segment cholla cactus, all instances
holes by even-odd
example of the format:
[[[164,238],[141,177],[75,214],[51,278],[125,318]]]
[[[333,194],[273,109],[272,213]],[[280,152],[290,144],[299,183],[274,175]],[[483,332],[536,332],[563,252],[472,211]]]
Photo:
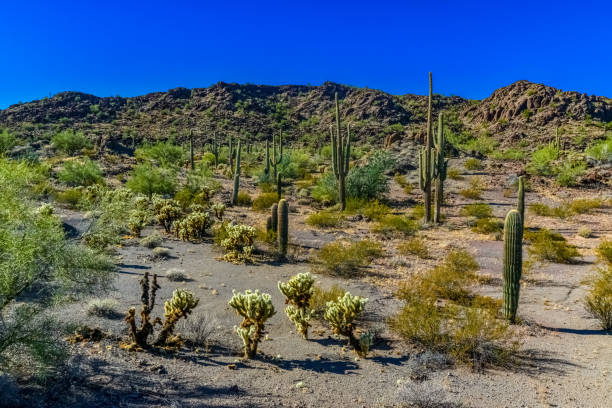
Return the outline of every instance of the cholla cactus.
[[[131,233],[136,236],[139,237],[142,230],[150,221],[151,216],[148,209],[143,209],[138,207],[130,211],[128,218],[128,227]]]
[[[327,302],[325,311],[323,317],[330,325],[334,334],[341,335],[348,337],[349,343],[356,350],[358,354],[362,355],[362,347],[359,339],[356,339],[353,333],[354,327],[353,323],[357,316],[361,314],[369,299],[358,296],[354,296],[346,292],[343,297],[339,297],[336,301]]]
[[[141,323],[140,327],[136,327],[135,308],[131,307],[128,312],[125,319],[129,329],[131,341],[134,342],[126,347],[131,350],[141,348],[139,349],[148,348],[147,339],[153,333],[153,329],[156,324],[161,324],[159,317],[151,321],[150,315],[154,307],[156,298],[156,292],[160,287],[157,283],[157,275],[153,275],[152,283],[149,279],[149,273],[146,271],[140,282],[141,286],[141,297],[142,309],[140,314],[141,318]]]
[[[256,356],[257,348],[265,329],[264,325],[267,320],[276,313],[269,294],[264,293],[260,294],[258,290],[255,291],[247,290],[243,293],[237,293],[234,289],[232,298],[228,304],[235,310],[237,314],[243,317],[242,325],[234,327],[235,332],[240,336],[243,341],[244,347],[244,356],[249,359]]]
[[[195,297],[191,292],[179,289],[176,288],[171,299],[166,301],[164,305],[164,321],[162,329],[154,345],[165,345],[169,337],[173,332],[176,324],[181,317],[187,318],[187,317],[199,303],[199,299]]]
[[[294,276],[286,283],[278,282],[278,287],[281,292],[287,298],[285,302],[288,305],[285,311],[290,320],[294,322],[300,333],[306,339],[309,325],[309,321],[311,317],[310,300],[314,291],[314,279],[310,273],[301,273]]]
[[[224,204],[220,203],[215,203],[210,207],[216,217],[220,220],[224,219],[223,218],[224,213],[225,209],[226,208]]]
[[[365,331],[367,332],[362,333],[358,339],[359,345],[359,349],[358,354],[365,357],[369,351],[370,348],[373,343],[374,337],[375,336],[374,332],[370,331]]]
[[[181,209],[180,205],[177,201],[173,200],[161,200],[159,201],[154,201],[153,206],[154,212],[157,217],[158,221],[164,228],[166,232],[170,232],[171,230],[172,223],[180,217],[181,213]]]
[[[253,243],[256,235],[256,229],[251,226],[240,224],[228,224],[224,226],[228,237],[224,239],[219,244],[229,252],[224,255],[224,259],[233,263],[243,263],[250,260],[254,247]]]
[[[47,203],[43,203],[37,210],[37,213],[42,216],[50,216],[54,214],[54,210],[53,206]]]
[[[183,219],[174,223],[174,232],[177,237],[182,240],[195,240],[202,239],[205,235],[207,230],[213,223],[209,212],[193,212]]]

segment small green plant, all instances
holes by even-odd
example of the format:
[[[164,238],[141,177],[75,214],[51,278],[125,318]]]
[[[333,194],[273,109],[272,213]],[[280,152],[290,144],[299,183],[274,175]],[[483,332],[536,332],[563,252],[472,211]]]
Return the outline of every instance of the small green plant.
[[[354,334],[354,321],[363,311],[369,299],[352,295],[347,291],[343,297],[339,298],[335,301],[331,301],[327,303],[325,312],[323,316],[326,321],[330,324],[332,330],[335,334],[344,336],[348,338],[349,343],[360,356],[365,357],[370,345],[363,347],[367,340],[361,342]]]
[[[484,234],[489,234],[501,232],[504,224],[500,220],[492,218],[481,218],[476,221],[476,224],[472,227],[472,231],[477,233]]]
[[[612,331],[612,264],[608,264],[607,268],[599,268],[596,274],[590,277],[586,282],[591,287],[585,298],[585,308],[594,318],[598,319],[603,330]]]
[[[17,145],[17,139],[14,134],[3,128],[0,134],[0,156],[4,155],[7,153]]]
[[[475,158],[469,158],[465,161],[464,166],[466,170],[482,170],[483,166],[481,161]]]
[[[73,186],[89,186],[102,180],[102,173],[99,166],[94,162],[87,158],[86,158],[81,161],[69,161],[65,163],[62,169],[58,174],[59,180],[68,185]]]
[[[324,228],[335,228],[340,226],[343,222],[345,218],[343,214],[341,213],[330,211],[321,211],[319,212],[310,214],[306,219],[307,224],[315,227]]]
[[[256,356],[258,346],[265,331],[265,322],[276,313],[269,294],[264,293],[260,294],[258,290],[255,291],[247,290],[243,293],[238,293],[233,290],[233,296],[229,304],[243,320],[240,326],[234,326],[234,330],[243,341],[244,349],[244,357],[250,359]]]
[[[470,180],[470,184],[469,188],[464,189],[459,192],[459,194],[466,198],[471,199],[481,199],[481,195],[484,187],[482,179],[479,177],[474,177]]]
[[[145,247],[151,249],[161,246],[162,242],[163,242],[163,238],[159,233],[155,232],[154,232],[149,235],[145,237],[140,240],[140,244]]]
[[[607,265],[612,266],[612,240],[605,239],[602,240],[597,249],[597,254],[600,261]]]
[[[51,144],[56,150],[60,151],[69,155],[73,155],[78,152],[85,148],[91,148],[92,144],[90,140],[81,132],[75,132],[71,129],[67,129],[55,135],[51,140]]]
[[[397,235],[410,236],[419,230],[419,224],[414,220],[405,216],[400,215],[388,214],[379,219],[379,220],[372,228],[373,232],[385,235]]]
[[[185,153],[182,147],[176,145],[171,141],[164,142],[158,142],[152,145],[148,144],[140,148],[136,149],[135,154],[136,158],[140,161],[149,163],[166,168],[175,168],[180,166],[185,160]]]
[[[541,147],[532,154],[528,165],[527,166],[527,171],[531,174],[545,176],[550,176],[554,175],[554,162],[559,159],[560,153],[559,148],[553,144],[547,145]]]
[[[400,253],[404,255],[415,255],[422,259],[429,259],[429,251],[427,246],[424,240],[420,238],[413,238],[402,243],[397,248]]]
[[[252,198],[251,197],[248,193],[241,191],[240,190],[237,194],[236,201],[236,205],[241,206],[250,206],[252,202]]]
[[[149,163],[136,165],[126,185],[131,190],[145,195],[151,199],[154,194],[158,194],[162,195],[167,194],[174,195],[176,188],[175,182],[176,178],[174,171],[156,167]]]
[[[359,273],[366,267],[370,265],[373,260],[382,256],[384,252],[380,243],[366,240],[351,242],[338,241],[327,244],[320,249],[316,255],[318,265],[314,266],[315,270],[326,273],[349,277]]]
[[[459,169],[455,168],[450,168],[448,169],[447,170],[447,175],[450,179],[455,180],[460,180],[464,177],[462,177],[460,172]]]
[[[309,321],[311,317],[311,312],[310,301],[314,291],[314,278],[308,273],[301,273],[294,276],[286,283],[278,281],[278,287],[281,292],[286,298],[286,304],[288,304],[285,311],[288,317],[296,326],[300,334],[306,339],[308,333]]]
[[[266,210],[267,211],[273,204],[278,202],[277,193],[275,192],[271,192],[269,193],[263,193],[256,197],[253,201],[252,206],[254,210],[262,211]]]
[[[593,237],[593,232],[590,228],[586,227],[580,227],[577,232],[578,235],[584,238],[589,238]]]
[[[576,262],[576,258],[581,256],[575,246],[568,244],[566,240],[561,234],[546,229],[542,229],[534,232],[526,232],[524,237],[530,244],[528,251],[530,259],[539,262],[543,262],[548,261],[556,263],[569,264]]]
[[[492,207],[488,204],[484,203],[472,203],[474,204],[469,204],[462,208],[461,215],[469,217],[474,217],[478,219],[491,218],[493,215]]]
[[[327,289],[323,288],[319,285],[315,285],[310,301],[310,306],[313,314],[318,315],[322,314],[326,306],[327,302],[336,300],[339,298],[343,297],[346,292],[346,290],[342,288],[337,284],[333,284],[332,286]]]

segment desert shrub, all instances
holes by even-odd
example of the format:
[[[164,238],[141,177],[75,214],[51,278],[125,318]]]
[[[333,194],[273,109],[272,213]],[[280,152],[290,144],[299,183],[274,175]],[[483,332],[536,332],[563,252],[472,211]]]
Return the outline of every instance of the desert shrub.
[[[163,238],[159,233],[155,232],[154,232],[149,235],[145,237],[140,240],[140,244],[145,247],[148,248],[152,249],[158,247],[162,244],[163,240]]]
[[[2,253],[0,260],[0,361],[0,370],[4,373],[24,374],[39,377],[52,374],[65,355],[64,342],[56,336],[58,327],[45,311],[53,299],[77,299],[82,296],[101,292],[109,287],[114,266],[109,259],[93,251],[67,240],[60,219],[47,211],[39,211],[30,199],[31,182],[38,180],[40,174],[35,166],[0,159],[0,202],[2,206],[0,213],[0,246]],[[25,304],[20,299],[31,294],[35,294]]]
[[[135,154],[136,158],[141,161],[150,162],[159,166],[166,167],[179,167],[184,161],[185,153],[182,147],[176,145],[171,141],[164,142],[160,142],[152,145],[146,145],[140,148],[136,149]]]
[[[447,169],[447,177],[453,180],[461,180],[462,178],[462,177],[459,170],[458,169],[453,167],[454,168],[451,168]]]
[[[397,248],[401,255],[413,255],[417,256],[422,259],[426,259],[429,258],[429,251],[427,246],[424,240],[420,238],[413,238],[400,244]]]
[[[170,268],[166,273],[166,279],[173,282],[179,282],[186,281],[188,278],[183,269],[174,268]]]
[[[396,173],[394,177],[395,181],[401,186],[405,194],[409,195],[410,194],[411,194],[414,188],[414,185],[406,180],[405,176],[398,173]]]
[[[550,176],[554,175],[554,163],[559,157],[559,149],[552,145],[545,145],[536,150],[531,156],[529,164],[527,166],[527,171],[531,174],[545,176]]]
[[[74,208],[81,202],[83,195],[83,190],[80,188],[74,188],[61,191],[57,192],[54,197],[57,202],[67,204]]]
[[[571,215],[571,211],[567,207],[562,205],[555,207],[551,207],[545,204],[541,203],[531,203],[528,208],[535,215],[552,217],[565,218]]]
[[[215,240],[220,246],[226,250],[224,257],[225,260],[234,263],[242,263],[251,261],[254,248],[254,242],[256,235],[256,229],[251,226],[240,224],[235,224],[227,222],[223,222],[217,227],[215,234]]]
[[[385,174],[392,166],[393,162],[388,153],[381,151],[377,151],[369,160],[367,165],[350,169],[346,177],[346,196],[353,197],[373,199],[378,198],[388,190],[388,179]]]
[[[51,140],[52,146],[57,150],[69,155],[73,155],[83,149],[92,147],[91,141],[81,132],[74,132],[71,128],[57,133]]]
[[[119,316],[117,309],[118,303],[115,299],[109,298],[104,298],[100,299],[94,299],[90,300],[87,304],[87,314],[91,316],[101,317],[108,318],[115,318]]]
[[[585,306],[587,311],[595,318],[599,320],[602,329],[609,331],[612,330],[612,264],[609,264],[607,268],[599,268],[596,274],[590,277],[586,282],[591,287],[585,298]]]
[[[587,156],[596,160],[603,163],[612,163],[612,136],[608,135],[607,139],[596,142],[588,148],[587,148],[585,152]]]
[[[278,202],[278,197],[276,192],[269,193],[263,193],[257,196],[253,201],[252,205],[254,210],[258,210],[260,211],[264,210],[268,210],[272,205]]]
[[[482,170],[483,166],[481,161],[475,158],[469,158],[465,161],[464,166],[466,170]]]
[[[445,389],[432,383],[427,381],[419,382],[407,382],[402,385],[398,392],[398,407],[407,408],[462,408],[463,405],[452,401]]]
[[[530,259],[540,262],[548,261],[556,263],[569,264],[577,262],[575,258],[581,256],[575,246],[568,244],[566,240],[561,234],[545,229],[533,232],[525,232],[524,239],[529,242],[528,252]]]
[[[214,340],[218,325],[218,321],[208,313],[202,312],[194,313],[187,319],[182,319],[177,325],[177,331],[181,336],[183,338],[193,346],[208,347],[210,342]]]
[[[364,268],[370,265],[373,260],[384,255],[381,243],[365,240],[355,242],[347,241],[338,241],[327,244],[320,249],[316,255],[317,264],[314,269],[320,272],[349,277],[359,274]]]
[[[346,290],[342,288],[337,284],[333,284],[332,286],[327,289],[323,288],[319,285],[315,285],[313,293],[310,300],[310,305],[312,310],[315,315],[321,314],[324,310],[326,305],[329,301],[335,301],[339,298],[343,297],[346,292]]]
[[[173,171],[155,166],[149,163],[137,165],[133,170],[131,176],[125,185],[132,191],[143,194],[151,199],[154,194],[166,195],[165,194],[173,195],[176,189],[176,176]]]
[[[540,203],[534,203],[529,206],[530,211],[537,215],[551,217],[566,218],[574,214],[579,214],[588,213],[595,209],[602,208],[607,206],[604,200],[595,198],[596,199],[578,199],[563,203],[559,206],[553,207]]]
[[[464,189],[459,192],[459,194],[466,198],[471,199],[481,199],[481,195],[483,190],[483,180],[479,177],[474,177],[470,180],[470,184],[469,188]]]
[[[556,174],[556,179],[558,183],[562,186],[569,187],[577,185],[578,177],[582,175],[585,172],[587,164],[584,160],[565,160],[558,165],[553,169]]]
[[[243,191],[239,191],[237,196],[236,203],[237,205],[242,206],[250,206],[252,202],[252,200],[251,196],[247,193]]]
[[[593,233],[591,229],[586,227],[580,227],[577,232],[578,235],[584,238],[591,238],[593,235]]]
[[[259,182],[257,185],[257,186],[261,191],[263,193],[272,193],[276,192],[276,185],[270,182]]]
[[[477,233],[484,234],[490,234],[499,232],[503,230],[503,222],[500,220],[492,218],[481,218],[476,220],[476,224],[472,227],[472,231]]]
[[[165,259],[170,257],[170,249],[165,247],[156,247],[152,250],[152,254],[151,255],[153,259]]]
[[[469,204],[462,208],[461,215],[470,217],[474,217],[480,219],[485,218],[489,218],[493,216],[493,212],[491,206],[485,203],[472,203],[474,204]]]
[[[333,173],[327,172],[323,176],[319,178],[315,186],[311,191],[311,196],[315,201],[323,203],[333,203],[337,202],[338,198],[338,190],[335,177]]]
[[[411,219],[415,220],[419,220],[424,218],[425,212],[424,205],[420,204],[418,204],[413,207],[412,212],[410,216]]]
[[[372,228],[372,232],[388,235],[395,235],[397,234],[407,236],[414,234],[419,228],[418,223],[412,219],[405,216],[389,214],[379,219],[379,220]]]
[[[102,173],[97,163],[86,158],[81,161],[70,161],[66,162],[58,174],[58,179],[65,184],[72,186],[88,186],[99,182],[102,178]]]
[[[572,212],[578,214],[589,213],[591,210],[606,207],[606,203],[601,199],[577,199],[568,203],[567,205]]]
[[[17,144],[17,139],[14,134],[5,129],[0,132],[0,156],[4,155],[13,149]]]
[[[337,212],[329,211],[321,211],[319,212],[310,214],[306,219],[307,224],[315,227],[324,228],[334,228],[340,226],[343,222],[345,218],[343,214]]]
[[[612,266],[612,240],[608,240],[604,239],[605,240],[602,240],[597,249],[597,254],[599,259],[604,263]]]

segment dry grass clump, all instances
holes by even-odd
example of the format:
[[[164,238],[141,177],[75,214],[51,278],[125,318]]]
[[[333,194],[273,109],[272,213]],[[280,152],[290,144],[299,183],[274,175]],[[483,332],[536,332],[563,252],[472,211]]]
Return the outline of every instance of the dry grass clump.
[[[463,179],[463,178],[460,173],[460,171],[456,168],[449,168],[447,171],[447,177],[453,180],[459,180]]]
[[[356,198],[351,197],[347,199],[346,208],[345,212],[349,214],[361,214],[365,217],[370,220],[378,220],[391,212],[391,208],[377,200],[372,201],[372,200]]]
[[[422,259],[429,259],[429,251],[424,240],[420,238],[413,238],[400,244],[397,249],[403,255],[414,255]]]
[[[158,247],[162,244],[163,240],[163,238],[159,233],[155,232],[154,232],[149,235],[140,239],[140,244],[145,247],[151,249]]]
[[[367,240],[357,241],[358,242],[344,241],[337,241],[328,244],[319,250],[316,256],[317,265],[312,265],[316,271],[341,276],[350,277],[360,273],[362,269],[370,265],[373,260],[384,255],[381,243]]]
[[[188,278],[183,269],[174,268],[170,268],[166,273],[166,279],[173,282],[179,282],[186,281]]]
[[[577,199],[572,201],[566,202],[558,206],[553,207],[540,203],[534,203],[529,206],[529,210],[536,215],[549,217],[566,218],[572,215],[588,213],[595,209],[603,208],[608,205],[603,199]]]
[[[464,251],[454,251],[445,258],[442,264],[415,280],[402,286],[396,295],[405,302],[404,308],[390,320],[391,327],[406,340],[432,351],[449,354],[459,361],[471,364],[475,368],[480,369],[487,365],[505,366],[517,349],[517,344],[507,329],[507,324],[497,317],[500,301],[474,294],[468,289],[468,285],[476,281],[478,266],[473,257]]]
[[[236,200],[236,204],[239,206],[250,206],[252,202],[252,198],[249,194],[245,192],[239,191]]]
[[[500,233],[503,229],[503,222],[500,220],[492,218],[483,218],[477,220],[475,225],[472,227],[472,231],[477,233],[484,234]]]
[[[268,193],[263,193],[258,196],[253,200],[252,205],[253,209],[261,211],[269,209],[272,205],[278,202],[278,197],[277,192],[272,192]]]
[[[324,228],[332,228],[339,227],[343,222],[345,218],[343,214],[337,212],[327,211],[321,211],[317,213],[313,213],[306,218],[306,223],[311,226],[315,227]]]
[[[394,177],[394,179],[407,195],[411,194],[414,188],[413,184],[408,182],[403,174],[396,173]]]
[[[598,319],[603,330],[609,331],[612,330],[612,264],[608,264],[607,268],[601,268],[585,282],[591,287],[585,298],[585,308],[594,318]]]
[[[152,257],[155,259],[164,259],[169,257],[170,255],[170,249],[165,247],[157,247],[153,249],[152,253]]]
[[[593,233],[591,229],[586,227],[580,227],[577,232],[578,235],[584,238],[589,238],[593,237]]]
[[[313,312],[317,314],[321,314],[325,310],[327,302],[331,301],[335,301],[339,298],[343,297],[346,292],[346,290],[342,288],[337,284],[333,284],[330,288],[326,289],[318,285],[314,286],[314,291],[310,299],[310,306]]]
[[[205,312],[193,313],[188,319],[181,319],[177,325],[177,330],[180,334],[182,338],[188,342],[193,346],[209,348],[211,342],[215,336],[218,324],[217,320],[209,314]]]
[[[530,260],[538,262],[543,262],[548,261],[556,263],[569,264],[576,263],[576,258],[582,256],[575,246],[568,244],[565,238],[560,234],[544,228],[538,231],[525,233],[524,239],[530,243],[528,250]]]
[[[482,170],[483,166],[481,161],[475,158],[470,158],[465,161],[464,165],[465,169],[470,170]]]
[[[118,311],[117,312],[118,302],[111,298],[104,298],[102,299],[93,299],[88,302],[86,310],[88,315],[92,316],[108,318],[114,318],[120,315]]]
[[[461,209],[461,216],[474,217],[480,219],[493,217],[492,207],[486,203],[475,203],[467,205]]]
[[[470,199],[481,199],[481,195],[484,188],[484,184],[481,177],[473,177],[470,181],[470,185],[467,189],[460,190],[459,194],[464,197]]]
[[[597,249],[598,258],[604,263],[609,265],[612,266],[612,240],[603,240],[600,244]]]
[[[379,221],[371,228],[372,232],[387,235],[399,235],[410,236],[419,230],[419,224],[414,220],[405,216],[399,215],[388,214],[379,219]]]

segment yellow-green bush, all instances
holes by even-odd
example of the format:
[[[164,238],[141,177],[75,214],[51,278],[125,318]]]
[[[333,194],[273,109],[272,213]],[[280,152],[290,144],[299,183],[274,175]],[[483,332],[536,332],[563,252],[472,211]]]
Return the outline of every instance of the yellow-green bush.
[[[343,214],[335,212],[329,211],[321,211],[319,212],[310,214],[306,219],[307,224],[315,227],[326,228],[332,228],[340,226],[343,222],[345,218]]]
[[[424,240],[420,238],[413,238],[399,245],[397,249],[403,255],[415,255],[420,258],[425,259],[429,258],[429,251],[426,244]]]
[[[347,241],[338,241],[330,243],[321,248],[316,255],[316,259],[317,263],[314,267],[315,271],[348,277],[361,273],[362,269],[370,265],[373,260],[384,255],[381,243],[365,240],[355,242]]]
[[[398,234],[408,236],[413,234],[419,230],[419,224],[414,220],[405,216],[389,214],[379,219],[379,220],[372,228],[372,232],[379,233],[386,235],[393,235]]]
[[[599,320],[601,327],[605,330],[612,330],[612,264],[608,264],[607,268],[600,268],[597,273],[589,278],[586,283],[591,287],[585,299],[585,306],[588,312],[595,318]]]
[[[481,161],[475,158],[470,158],[465,161],[464,166],[467,170],[482,170],[483,166]]]
[[[530,243],[528,250],[530,259],[541,262],[548,261],[556,263],[570,264],[576,262],[576,258],[581,256],[576,247],[567,243],[566,239],[560,234],[547,229],[543,229],[533,232],[525,232],[524,239]]]
[[[461,215],[471,217],[475,217],[479,219],[485,218],[489,218],[493,216],[493,212],[491,206],[485,203],[475,203],[467,205],[461,209]]]
[[[258,210],[260,211],[267,210],[274,204],[278,202],[278,196],[276,192],[272,192],[270,193],[263,193],[257,196],[253,201],[252,206],[254,210]]]

